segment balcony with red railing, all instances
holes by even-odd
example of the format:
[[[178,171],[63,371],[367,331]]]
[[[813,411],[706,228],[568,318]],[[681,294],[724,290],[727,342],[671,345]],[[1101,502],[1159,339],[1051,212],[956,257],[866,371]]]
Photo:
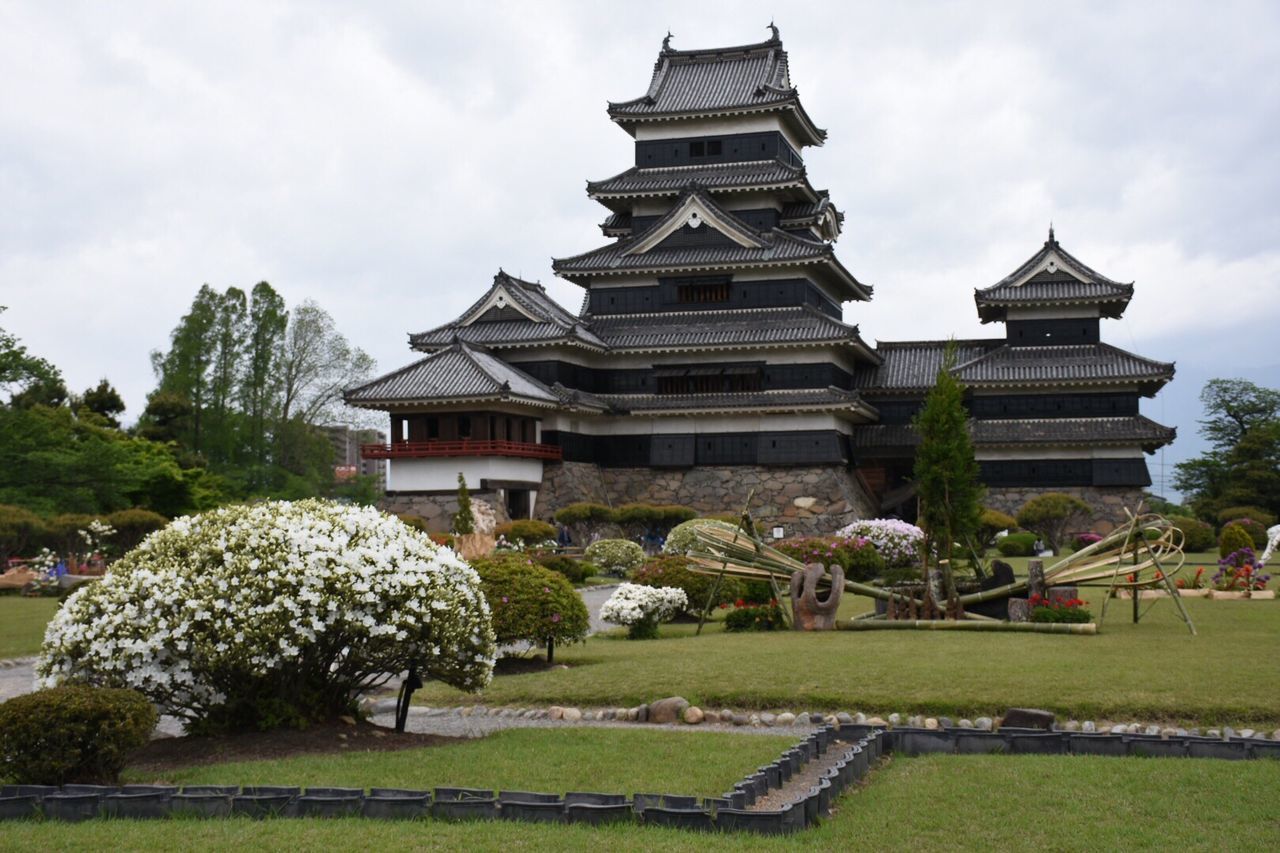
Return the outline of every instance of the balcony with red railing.
[[[438,457],[510,457],[552,460],[562,460],[562,448],[555,445],[502,440],[430,440],[426,441],[401,441],[388,444],[361,444],[361,457],[367,459],[427,458]]]

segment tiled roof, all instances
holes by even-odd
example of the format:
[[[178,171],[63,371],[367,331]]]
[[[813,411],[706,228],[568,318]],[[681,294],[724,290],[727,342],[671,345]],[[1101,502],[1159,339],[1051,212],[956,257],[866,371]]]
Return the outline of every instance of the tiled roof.
[[[808,182],[803,166],[793,166],[776,159],[675,167],[649,168],[633,167],[612,177],[587,184],[588,194],[594,198],[677,194],[693,182],[712,192],[728,190],[800,187],[806,189],[806,194],[816,199],[819,194]]]
[[[698,184],[690,184],[668,213],[651,224],[642,232],[579,255],[553,260],[553,269],[564,278],[570,279],[637,272],[648,273],[734,269],[746,267],[795,264],[814,262],[829,265],[837,283],[844,287],[849,299],[869,299],[873,289],[860,283],[835,259],[833,245],[816,238],[805,238],[775,228],[764,231],[758,230],[721,207]],[[657,246],[646,251],[637,251],[652,235],[659,234],[690,198],[695,198],[737,235],[745,235],[752,244]]]
[[[609,402],[615,410],[627,412],[684,411],[709,411],[787,409],[867,409],[858,393],[831,387],[825,388],[748,392],[666,395],[639,394],[621,395],[598,395],[600,399]]]
[[[976,446],[1045,446],[1138,445],[1149,453],[1176,438],[1176,430],[1159,424],[1143,416],[1086,418],[982,420],[972,422],[971,433]],[[919,443],[919,436],[910,424],[876,424],[855,426],[851,434],[853,446],[871,455],[916,447]]]
[[[670,49],[668,36],[656,62],[650,84],[645,94],[634,100],[609,103],[609,116],[620,122],[698,115],[780,109],[789,109],[811,138],[811,144],[820,144],[826,133],[815,127],[805,114],[790,80],[788,57],[774,28],[773,37],[762,43],[717,49],[681,51]]]
[[[605,236],[613,237],[627,235],[632,229],[632,215],[630,211],[624,212],[612,212],[601,225],[601,229]]]
[[[612,349],[666,349],[676,347],[747,346],[771,346],[792,344],[851,343],[865,347],[855,326],[847,325],[809,306],[781,308],[705,311],[694,313],[631,314],[594,317],[591,322],[592,330]]]
[[[514,367],[486,352],[459,341],[446,348],[400,369],[344,392],[344,398],[349,405],[376,408],[382,405],[426,401],[497,399],[522,401],[544,406],[556,406],[560,399],[546,386]]]
[[[975,290],[975,299],[981,319],[985,322],[1004,319],[1007,308],[1018,306],[1070,305],[1098,305],[1105,316],[1120,317],[1133,295],[1133,285],[1113,281],[1085,265],[1059,245],[1051,229],[1048,239],[1038,252],[1003,280],[987,288]]]
[[[860,369],[855,377],[855,387],[865,390],[908,391],[929,389],[934,385],[937,373],[941,366],[948,341],[905,341],[901,342],[877,342],[876,352],[884,360],[879,367]],[[966,363],[1005,344],[1004,338],[984,340],[955,340],[957,364]]]
[[[410,335],[410,345],[415,349],[429,351],[452,344],[455,340],[487,346],[503,346],[548,343],[558,341],[569,341],[595,348],[603,348],[604,344],[574,315],[555,302],[540,284],[524,281],[499,271],[491,287],[456,320],[431,330]],[[474,322],[491,302],[491,297],[498,288],[509,294],[512,302],[521,310],[514,317],[493,321]]]
[[[1025,347],[1004,346],[972,359],[958,363],[952,373],[965,385],[1093,384],[1135,381],[1148,390],[1153,390],[1172,378],[1175,369],[1173,364],[1154,361],[1104,343],[1082,345],[1060,345]]]

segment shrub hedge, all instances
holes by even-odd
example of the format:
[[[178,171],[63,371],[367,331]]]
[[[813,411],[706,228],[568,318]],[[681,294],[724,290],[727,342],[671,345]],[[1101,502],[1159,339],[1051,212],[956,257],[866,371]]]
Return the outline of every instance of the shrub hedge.
[[[1188,516],[1170,516],[1169,521],[1182,532],[1184,538],[1183,547],[1186,552],[1200,552],[1212,550],[1216,541],[1213,525]]]
[[[820,563],[824,565],[838,564],[845,574],[847,580],[866,581],[882,576],[887,565],[873,544],[864,539],[839,537],[805,537],[785,540],[774,543],[773,548],[803,563]]]
[[[1034,545],[1038,538],[1035,533],[1023,532],[1009,534],[997,541],[997,548],[1002,555],[1007,557],[1034,556]]]
[[[147,743],[159,716],[145,696],[131,690],[73,685],[54,687],[19,696],[0,704],[0,777],[17,784],[47,785],[116,783],[129,753]]]
[[[556,527],[547,522],[535,519],[520,519],[498,526],[495,530],[495,535],[503,537],[509,542],[523,547],[527,547],[540,544],[548,540],[555,541],[557,533]]]
[[[609,573],[623,575],[639,567],[645,560],[644,550],[636,543],[622,539],[602,539],[590,544],[584,551],[585,558]]]
[[[585,560],[577,560],[560,554],[544,554],[534,558],[536,562],[543,567],[559,573],[572,583],[581,583],[585,578],[597,574],[597,566]]]
[[[135,508],[113,512],[104,519],[116,532],[112,543],[118,553],[125,553],[136,547],[150,534],[165,527],[169,521],[164,515],[145,509]]]
[[[1219,556],[1224,558],[1244,548],[1252,548],[1254,544],[1252,537],[1245,527],[1236,522],[1226,524],[1219,537]]]

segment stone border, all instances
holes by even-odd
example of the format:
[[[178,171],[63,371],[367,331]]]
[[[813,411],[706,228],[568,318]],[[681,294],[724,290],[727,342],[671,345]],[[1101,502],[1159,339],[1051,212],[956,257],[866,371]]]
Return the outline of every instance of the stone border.
[[[923,754],[1034,754],[1209,758],[1231,760],[1280,759],[1280,742],[1239,738],[1166,737],[1005,727],[998,730],[905,728],[887,730],[877,726],[825,724],[787,750],[776,761],[753,770],[721,797],[710,798],[638,793],[633,795],[578,792],[563,794],[442,787],[430,791],[381,788],[372,789],[271,786],[91,786],[3,786],[0,790],[0,821],[41,818],[74,823],[99,817],[159,819],[175,815],[206,817],[364,817],[372,819],[513,820],[533,822],[593,824],[631,822],[691,829],[783,834],[801,831],[829,815],[832,802],[844,789],[865,779],[884,753]],[[772,792],[784,791],[793,778],[809,787],[789,797],[781,808],[756,810],[749,808]],[[800,776],[808,765],[826,756],[816,780]]]
[[[636,822],[651,825],[778,834],[799,831],[830,812],[830,802],[848,785],[864,777],[878,756],[883,736],[879,730],[859,734],[856,743],[840,743],[841,734],[826,725],[784,752],[777,761],[754,770],[721,797],[707,798],[648,793],[622,794],[571,792],[563,794],[442,787],[429,791],[400,789],[267,786],[101,786],[89,785],[41,786],[6,785],[0,788],[0,821],[34,819],[73,822],[102,818],[161,819],[179,815],[197,817],[364,817],[372,819],[511,820],[546,823],[588,823]],[[811,761],[827,753],[837,742],[843,747],[815,785],[781,809],[756,811],[749,808],[759,798],[784,786]]]

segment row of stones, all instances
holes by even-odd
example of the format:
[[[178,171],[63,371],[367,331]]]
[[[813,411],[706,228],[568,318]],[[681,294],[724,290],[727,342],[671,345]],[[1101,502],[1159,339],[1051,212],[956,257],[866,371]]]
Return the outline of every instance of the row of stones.
[[[844,712],[831,713],[783,711],[779,713],[725,709],[704,710],[679,697],[669,697],[652,703],[626,708],[583,709],[569,706],[552,706],[545,708],[488,707],[483,705],[424,709],[425,716],[483,716],[539,720],[545,719],[569,722],[632,722],[662,724],[683,723],[691,725],[712,724],[771,728],[793,726],[806,727],[818,725],[857,725],[918,728],[933,730],[956,728],[991,732],[999,728],[1001,720],[984,716],[972,720],[893,713],[883,716]],[[1266,731],[1228,726],[1206,729],[1165,726],[1137,723],[1113,723],[1071,719],[1061,723],[1050,723],[1048,730],[1068,732],[1124,734],[1170,737],[1201,736],[1268,740]],[[1269,740],[1280,741],[1280,728],[1269,735]],[[371,710],[383,711],[392,709],[379,706]]]

